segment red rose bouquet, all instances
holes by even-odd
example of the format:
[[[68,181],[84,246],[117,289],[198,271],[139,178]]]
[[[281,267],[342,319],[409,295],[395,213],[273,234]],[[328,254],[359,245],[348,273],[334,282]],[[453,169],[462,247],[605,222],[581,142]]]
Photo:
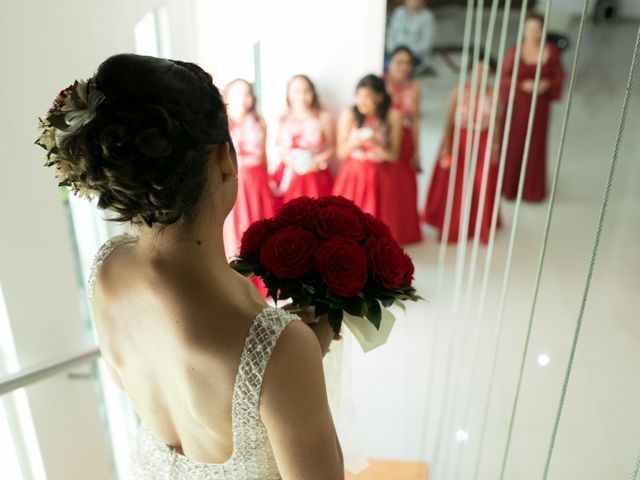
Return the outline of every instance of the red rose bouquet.
[[[240,254],[230,265],[242,275],[260,277],[276,304],[279,300],[290,300],[295,307],[302,308],[313,307],[316,318],[326,314],[334,331],[339,334],[345,314],[350,318],[365,318],[378,330],[387,307],[403,301],[420,299],[412,285],[413,281],[414,267],[410,258],[397,243],[386,225],[372,216],[363,212],[352,202],[342,197],[326,197],[315,200],[307,197],[302,197],[286,203],[273,218],[256,222],[247,229],[242,238]]]

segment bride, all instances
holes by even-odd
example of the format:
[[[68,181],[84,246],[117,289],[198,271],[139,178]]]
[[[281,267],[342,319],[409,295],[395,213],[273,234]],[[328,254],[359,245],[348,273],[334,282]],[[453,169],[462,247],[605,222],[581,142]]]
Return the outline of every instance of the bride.
[[[228,267],[222,241],[222,225],[236,198],[237,167],[223,102],[209,75],[194,64],[122,53],[107,59],[89,81],[79,81],[61,92],[41,124],[42,134],[37,143],[47,149],[47,165],[55,167],[58,180],[83,195],[97,197],[99,207],[116,212],[118,220],[136,223],[139,235],[114,237],[101,248],[94,265],[90,291],[101,351],[114,382],[127,393],[142,421],[132,452],[131,479],[344,479],[342,455],[328,405],[321,359],[334,337],[327,321],[309,327],[294,316],[266,305],[252,284]]]

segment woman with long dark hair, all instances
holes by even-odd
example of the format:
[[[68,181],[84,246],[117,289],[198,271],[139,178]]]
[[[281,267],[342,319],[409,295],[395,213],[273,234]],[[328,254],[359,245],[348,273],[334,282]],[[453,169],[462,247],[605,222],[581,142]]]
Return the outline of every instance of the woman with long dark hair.
[[[420,88],[412,78],[415,60],[411,51],[406,47],[400,46],[393,51],[389,57],[388,68],[384,77],[386,88],[392,100],[392,107],[398,110],[402,116],[402,141],[398,161],[393,164],[390,181],[395,186],[396,192],[394,204],[396,212],[390,227],[396,236],[396,240],[403,245],[421,241],[420,221],[417,204],[417,182],[416,173],[421,171],[419,146],[420,128]]]
[[[256,100],[251,84],[244,79],[236,79],[226,86],[224,93],[228,113],[230,134],[235,148],[238,165],[238,190],[235,204],[225,221],[223,230],[225,250],[229,259],[239,253],[241,239],[244,232],[254,222],[274,215],[273,200],[267,170],[266,147],[266,125],[264,120],[256,111]]]
[[[277,144],[281,159],[281,163],[278,174],[282,203],[303,196],[317,198],[331,194],[333,179],[330,169],[330,164],[335,154],[335,141],[334,122],[331,114],[321,107],[315,85],[306,75],[295,75],[287,84],[287,111],[280,117],[278,129]]]
[[[401,143],[402,121],[400,113],[391,108],[391,99],[385,89],[384,81],[378,76],[371,74],[362,78],[356,86],[355,104],[341,114],[338,125],[337,151],[338,157],[342,162],[334,185],[334,194],[343,196],[355,202],[360,208],[387,223],[393,223],[395,216],[394,207],[395,195],[388,181],[390,171],[389,165],[397,161]]]

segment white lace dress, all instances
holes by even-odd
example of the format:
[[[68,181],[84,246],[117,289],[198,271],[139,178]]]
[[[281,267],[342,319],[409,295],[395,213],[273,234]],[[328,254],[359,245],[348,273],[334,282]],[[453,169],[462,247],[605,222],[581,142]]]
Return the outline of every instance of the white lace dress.
[[[162,443],[144,425],[140,425],[132,450],[129,478],[133,480],[228,480],[261,480],[281,478],[277,468],[265,426],[260,419],[259,402],[262,380],[270,356],[281,333],[290,322],[299,318],[279,309],[267,307],[256,316],[247,336],[234,386],[232,412],[233,450],[231,457],[223,463],[217,464],[202,463],[188,458]],[[89,290],[90,300],[96,275],[104,259],[120,245],[136,241],[136,237],[128,235],[121,235],[106,242],[96,256],[90,277]]]

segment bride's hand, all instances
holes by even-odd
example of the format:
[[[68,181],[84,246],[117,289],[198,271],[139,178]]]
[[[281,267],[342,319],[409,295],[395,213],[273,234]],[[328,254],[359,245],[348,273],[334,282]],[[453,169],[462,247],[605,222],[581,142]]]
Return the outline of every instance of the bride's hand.
[[[341,336],[335,333],[330,325],[326,316],[323,316],[318,322],[314,323],[309,323],[305,322],[314,332],[320,344],[323,356],[328,353],[330,345],[333,340],[340,340]]]

